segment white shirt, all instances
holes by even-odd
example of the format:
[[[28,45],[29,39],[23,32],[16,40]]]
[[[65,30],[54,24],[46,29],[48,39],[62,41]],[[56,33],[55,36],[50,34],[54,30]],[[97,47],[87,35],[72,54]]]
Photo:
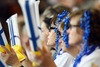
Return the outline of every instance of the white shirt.
[[[100,67],[100,49],[97,48],[96,50],[89,55],[87,56],[83,56],[80,63],[76,66],[79,67]]]
[[[67,53],[60,54],[62,55],[57,55],[57,57],[54,61],[57,67],[70,67],[70,63],[71,65],[74,59],[74,57],[70,55],[70,54],[66,52]]]

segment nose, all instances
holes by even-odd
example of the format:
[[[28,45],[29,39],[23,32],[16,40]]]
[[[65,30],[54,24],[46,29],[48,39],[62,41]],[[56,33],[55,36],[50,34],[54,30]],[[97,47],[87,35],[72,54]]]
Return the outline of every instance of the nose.
[[[67,31],[68,35],[70,33],[70,29],[68,29]]]
[[[62,43],[62,38],[60,38],[59,41],[59,43]]]
[[[48,34],[48,40],[50,37],[50,31]]]

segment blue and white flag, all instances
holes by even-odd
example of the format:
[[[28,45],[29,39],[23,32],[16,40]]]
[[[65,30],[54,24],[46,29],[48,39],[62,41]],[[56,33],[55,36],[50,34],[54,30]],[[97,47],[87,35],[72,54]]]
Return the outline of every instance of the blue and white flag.
[[[21,43],[19,34],[18,25],[17,18],[17,14],[15,14],[13,15],[8,19],[7,19],[6,23],[7,22],[9,29],[10,38],[11,46],[14,50],[15,51],[17,56],[20,62],[21,61],[25,59],[25,57],[22,53]]]
[[[18,0],[22,10],[24,16],[25,22],[27,28],[29,39],[30,46],[32,51],[37,51],[37,45],[40,46],[40,30],[38,30],[38,26],[40,26],[40,22],[39,19],[40,21],[39,17],[39,13],[38,6],[40,1],[30,0]]]
[[[18,29],[18,25],[17,22],[18,24],[17,19],[17,14],[15,14],[12,16],[8,19],[7,19],[6,23],[7,21],[9,31],[10,37],[11,46],[17,45],[21,45],[19,33]]]

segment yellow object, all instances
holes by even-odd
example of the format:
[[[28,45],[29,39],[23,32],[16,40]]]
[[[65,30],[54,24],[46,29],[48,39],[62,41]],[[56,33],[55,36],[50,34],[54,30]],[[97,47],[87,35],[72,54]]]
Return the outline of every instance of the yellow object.
[[[5,46],[10,52],[10,46],[11,45],[7,44]]]
[[[19,61],[23,61],[25,59],[25,55],[24,55],[19,51],[15,51]]]
[[[0,45],[0,52],[5,52],[5,51]]]
[[[32,62],[32,66],[35,67],[40,65],[35,62]]]
[[[32,53],[36,55],[38,56],[42,55],[41,54],[39,51],[36,51]]]
[[[40,65],[39,62],[32,62],[32,66],[35,67],[39,66]],[[32,51],[32,53],[38,56],[41,56],[41,53],[38,51],[34,51],[36,52]]]
[[[19,45],[14,45],[12,48],[16,51],[20,51],[21,52],[22,51],[22,47]]]
[[[10,52],[10,46],[11,45],[7,44],[5,46]],[[5,51],[0,45],[0,52],[5,52]]]
[[[25,55],[22,54],[22,49],[20,45],[15,45],[12,47],[16,53],[17,56],[19,61],[21,61],[25,59],[26,58]]]

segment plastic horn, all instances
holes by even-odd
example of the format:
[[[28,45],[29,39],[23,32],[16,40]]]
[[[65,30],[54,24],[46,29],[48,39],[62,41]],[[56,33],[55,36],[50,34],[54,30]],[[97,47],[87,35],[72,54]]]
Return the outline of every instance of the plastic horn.
[[[22,51],[20,39],[18,28],[18,26],[17,22],[18,24],[17,19],[17,14],[12,15],[10,18],[8,18],[6,22],[7,22],[9,28],[9,32],[10,36],[11,46],[14,50],[16,53],[19,60],[19,61],[23,61],[21,60],[25,59],[25,57],[22,53]]]
[[[30,0],[18,0],[22,10],[24,16],[25,22],[27,28],[29,39],[30,46],[32,51],[37,51],[37,45],[40,45],[40,34],[39,36],[40,33],[38,29],[38,25],[40,24],[39,18],[39,14],[38,7],[40,1]]]
[[[7,23],[9,28],[9,32],[10,36],[11,46],[17,45],[21,45],[20,39],[19,36],[18,26],[17,21],[17,14],[16,14],[12,16],[8,19],[7,18]]]

